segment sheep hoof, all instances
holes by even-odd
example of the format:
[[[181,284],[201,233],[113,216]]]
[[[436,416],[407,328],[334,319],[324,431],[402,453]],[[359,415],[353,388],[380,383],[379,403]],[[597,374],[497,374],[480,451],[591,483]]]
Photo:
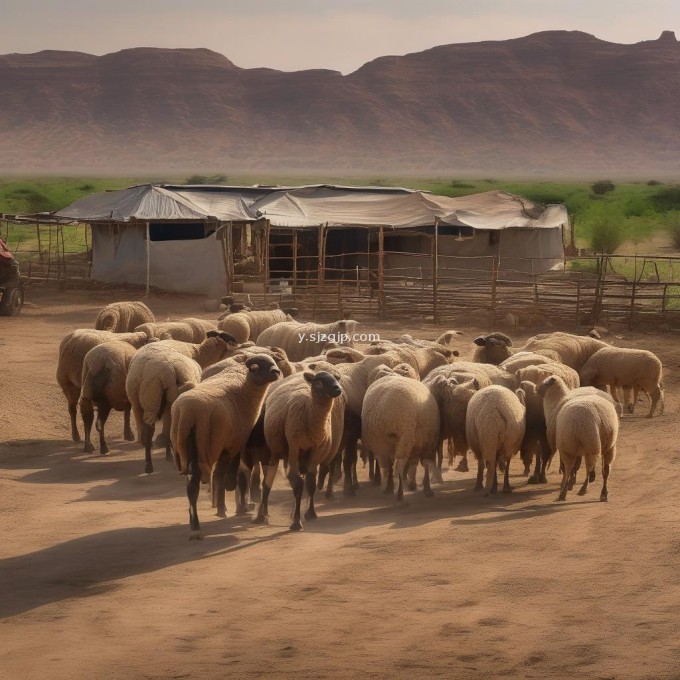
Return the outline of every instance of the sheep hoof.
[[[547,478],[545,475],[541,475],[539,478],[539,482],[543,484],[547,484],[548,482]]]
[[[356,496],[356,490],[354,486],[350,486],[348,487],[344,487],[343,490],[343,494],[346,496],[351,497]]]
[[[261,525],[268,524],[268,517],[264,515],[258,514],[253,520],[254,525],[255,524],[259,524]]]
[[[293,522],[290,526],[290,531],[292,531],[297,532],[302,530],[302,525],[300,521],[296,521],[298,522]]]
[[[600,497],[600,501],[602,502],[606,502],[608,501],[608,497],[607,494],[602,494]]]
[[[318,518],[317,512],[313,511],[307,510],[304,516],[305,520],[314,520]]]
[[[249,511],[247,506],[239,506],[236,511],[236,515],[238,516],[242,516],[250,514],[250,511]]]
[[[443,478],[441,470],[437,468],[433,471],[432,475],[433,481],[437,483],[443,484]]]
[[[455,470],[461,472],[467,472],[469,471],[469,467],[466,459],[462,459],[459,463]]]
[[[104,455],[108,454],[110,450],[108,446],[104,445],[105,446],[100,446],[100,455]]]
[[[538,484],[540,480],[539,479],[536,475],[531,475],[527,481],[527,484],[531,484],[533,485]]]
[[[502,490],[502,493],[507,494],[509,494],[513,492],[513,487],[509,486],[504,486]]]
[[[73,434],[72,435],[72,441],[78,443],[81,441],[81,438],[79,434],[77,433]]]
[[[164,447],[166,444],[166,436],[161,433],[155,437],[154,442],[154,446],[159,447]]]
[[[154,472],[153,467],[152,465],[146,465],[145,468],[145,474],[151,474]]]
[[[560,494],[556,500],[556,502],[559,502],[566,501],[566,494]]]
[[[407,487],[408,490],[411,491],[415,491],[417,490],[417,486],[416,482],[412,481],[409,481]]]
[[[435,493],[430,489],[425,491],[424,492],[424,496],[429,498],[434,497]]]
[[[94,447],[91,443],[87,442],[86,442],[84,446],[83,451],[86,453],[90,453],[94,452]]]
[[[335,497],[335,493],[334,495],[333,491],[326,491],[324,495],[325,498],[329,500],[334,499]]]
[[[131,431],[129,431],[124,433],[124,440],[127,441],[135,441],[135,437],[133,432]]]
[[[217,517],[226,518],[227,516],[226,509],[218,509],[215,514]]]
[[[189,540],[202,540],[203,536],[200,530],[192,530],[189,537]]]

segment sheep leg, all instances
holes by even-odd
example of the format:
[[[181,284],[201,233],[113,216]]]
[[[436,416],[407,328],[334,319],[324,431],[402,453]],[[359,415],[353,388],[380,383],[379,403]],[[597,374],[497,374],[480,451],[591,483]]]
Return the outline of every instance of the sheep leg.
[[[95,450],[91,440],[91,431],[94,420],[94,411],[92,403],[89,400],[81,399],[80,406],[84,429],[84,452],[91,453]]]
[[[407,472],[408,482],[408,491],[417,491],[416,474],[417,466],[417,462],[409,465]]]
[[[374,485],[380,487],[382,484],[382,474],[380,466],[378,461],[376,459],[375,466],[375,472]]]
[[[98,407],[98,415],[96,423],[96,427],[99,435],[100,445],[100,454],[103,455],[109,453],[109,448],[106,442],[105,435],[105,425],[111,410],[110,406],[107,405]]]
[[[316,470],[312,471],[307,471],[305,478],[305,485],[309,498],[308,507],[304,516],[305,520],[310,520],[317,519],[317,514],[314,505],[314,496],[316,488]]]
[[[391,463],[388,468],[386,485],[384,491],[385,494],[393,495],[394,491],[394,475],[393,466]]]
[[[433,460],[428,459],[424,459],[422,463],[425,469],[424,477],[423,482],[423,489],[425,497],[433,497],[434,493],[431,488],[430,483],[430,468],[432,468],[433,476],[434,478],[435,474],[436,466]]]
[[[257,461],[253,466],[250,475],[250,485],[249,492],[251,501],[258,504],[261,500],[261,482],[260,465]]]
[[[508,460],[505,465],[504,478],[502,493],[511,493],[513,489],[509,482],[509,475],[510,461]]]
[[[608,496],[607,483],[609,475],[610,469],[610,464],[603,459],[603,484],[600,496],[600,502],[608,502]],[[610,455],[609,451],[606,455]]]
[[[491,460],[486,462],[486,480],[484,497],[486,497],[491,494],[495,494],[497,490],[497,465],[496,452],[494,452]]]
[[[560,501],[565,501],[569,489],[569,485],[572,475],[572,469],[575,462],[574,458],[561,453],[561,458],[563,469],[563,477],[561,485],[560,493],[557,500]]]
[[[375,476],[375,457],[372,451],[369,450],[366,455],[366,453],[362,446],[362,458],[364,461],[364,467],[368,461],[368,467],[369,481],[374,482]]]
[[[301,518],[301,503],[304,484],[296,466],[291,465],[291,468],[288,473],[288,479],[294,494],[295,503],[295,507],[293,515],[293,520],[289,528],[292,531],[299,531],[302,529]]]
[[[360,432],[356,427],[353,427],[347,434],[344,453],[343,462],[344,479],[343,484],[343,494],[346,496],[356,496],[356,489],[354,483],[355,468],[357,460],[357,444]]]
[[[462,455],[461,461],[459,463],[456,468],[456,471],[465,472],[469,471],[469,467],[467,457],[467,451],[465,451]]]
[[[647,416],[648,418],[652,418],[656,409],[656,407],[659,401],[662,400],[662,391],[658,385],[657,385],[652,392],[650,396],[651,398],[651,405],[650,410]],[[662,402],[661,413],[663,413],[663,400]]]
[[[477,473],[476,484],[474,488],[475,491],[480,491],[483,487],[483,482],[484,466],[483,459],[479,458],[477,460],[478,469],[477,467]]]
[[[590,480],[590,471],[587,471],[586,476],[585,474],[585,479],[581,487],[577,493],[577,495],[582,496],[586,494],[587,492],[588,485]]]
[[[78,395],[73,403],[70,399],[68,405],[68,410],[70,418],[71,426],[71,437],[74,442],[80,442],[81,438],[77,427],[77,423],[76,419],[77,413],[77,403]]]
[[[317,482],[317,488],[321,491],[324,487],[327,475],[329,475],[330,469],[331,469],[329,464],[322,463],[319,467],[318,477]]]
[[[278,458],[274,462],[267,465],[265,471],[262,489],[262,498],[255,521],[253,522],[263,524],[268,522],[268,500],[271,489],[278,470]]]
[[[334,498],[333,486],[335,481],[335,477],[332,473],[332,467],[331,472],[328,476],[327,486],[325,494],[325,499],[330,499]],[[330,464],[333,465],[333,463]]]
[[[246,469],[240,468],[237,474],[237,479],[236,502],[237,507],[236,512],[237,515],[247,515],[249,511],[248,508],[248,497],[250,477],[250,471]]]
[[[576,483],[576,476],[581,464],[581,457],[577,457],[573,466],[570,476],[568,484],[568,490],[571,491]]]
[[[145,449],[145,473],[149,474],[153,473],[153,466],[151,452],[152,443],[155,426],[151,424],[144,423],[143,428],[143,442]]]
[[[452,466],[454,461],[454,448],[453,439],[449,437],[447,441],[447,448],[448,462],[449,466]]]
[[[190,540],[199,540],[202,538],[197,510],[197,502],[200,486],[201,472],[195,456],[190,459],[188,464],[189,472],[189,476],[187,480],[187,495],[189,502],[189,517],[191,533],[190,534]],[[151,438],[153,435],[153,431],[151,431]]]
[[[130,425],[131,417],[131,408],[129,407],[124,410],[124,439],[127,441],[135,441],[135,436],[131,428],[131,423]]]
[[[170,434],[171,420],[171,410],[169,404],[165,409],[163,416],[162,434],[163,440],[163,444],[165,447],[165,460],[173,463],[174,459],[171,448]]]
[[[227,516],[226,511],[226,495],[225,480],[230,461],[228,452],[224,451],[221,455],[212,473],[212,499],[214,507],[216,507],[216,516],[223,518]]]

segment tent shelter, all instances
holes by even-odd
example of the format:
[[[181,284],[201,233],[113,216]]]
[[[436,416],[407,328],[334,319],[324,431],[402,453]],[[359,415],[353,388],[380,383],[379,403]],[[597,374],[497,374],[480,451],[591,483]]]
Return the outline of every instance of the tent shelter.
[[[334,284],[340,296],[342,286],[353,286],[371,296],[376,289],[382,295],[392,286],[418,285],[436,300],[438,290],[475,277],[486,279],[501,272],[511,272],[513,276],[535,276],[563,263],[563,232],[569,221],[563,205],[541,206],[500,190],[453,198],[397,187],[355,187],[331,185],[284,187],[189,186],[164,184],[139,186],[84,197],[52,216],[91,224],[93,237],[93,278],[114,283],[144,283],[172,291],[218,294],[234,290],[266,294],[283,289],[295,292]],[[244,253],[248,237],[254,258],[251,268],[242,271],[237,263],[239,250]]]

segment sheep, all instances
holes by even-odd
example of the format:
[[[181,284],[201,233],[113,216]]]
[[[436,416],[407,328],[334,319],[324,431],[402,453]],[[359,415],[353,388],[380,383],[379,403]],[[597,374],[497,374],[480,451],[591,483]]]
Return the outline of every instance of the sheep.
[[[551,459],[557,449],[556,434],[556,421],[558,413],[567,401],[589,396],[598,396],[608,401],[614,406],[620,418],[620,405],[608,394],[592,386],[580,387],[576,389],[570,390],[562,378],[553,375],[545,379],[538,387],[537,391],[543,400],[543,406],[546,425],[546,433]],[[572,472],[570,483],[570,489],[575,482],[576,468]],[[546,465],[542,469],[545,471]]]
[[[477,346],[473,355],[472,362],[498,365],[508,358],[511,354],[512,340],[505,334],[498,332],[493,333],[475,338],[473,342]]]
[[[255,345],[244,347],[245,342],[239,348],[236,355],[222,360],[209,366],[202,371],[201,380],[205,380],[217,374],[226,369],[232,368],[235,364],[235,357],[239,354],[243,354],[249,356],[256,354],[266,354],[274,359],[284,378],[285,378],[297,372],[296,366],[289,361],[285,353],[281,348],[273,347],[260,347]]]
[[[300,361],[307,357],[316,355],[330,344],[353,347],[353,337],[355,333],[357,322],[352,320],[341,320],[329,324],[301,323],[294,321],[286,321],[277,323],[264,330],[257,338],[257,344],[261,346],[273,345],[283,348],[291,361]]]
[[[118,341],[126,343],[138,348],[147,343],[149,337],[145,332],[122,333],[115,333],[91,329],[78,329],[67,334],[60,343],[56,376],[57,381],[67,399],[68,409],[71,425],[71,437],[74,442],[81,442],[76,420],[77,407],[81,392],[83,365],[86,354],[94,347],[105,342]]]
[[[177,467],[181,474],[188,476],[187,489],[191,533],[190,539],[201,539],[200,524],[196,506],[200,483],[208,483],[214,466],[216,466],[214,477],[218,480],[235,478],[240,455],[259,416],[269,384],[280,378],[280,371],[272,358],[266,355],[247,356],[243,355],[243,369],[219,374],[180,394],[172,406],[171,429],[171,440]]]
[[[595,469],[598,458],[602,457],[603,484],[600,496],[600,501],[608,501],[607,483],[611,466],[615,458],[619,423],[615,408],[611,402],[601,394],[587,394],[566,400],[558,411],[555,421],[555,440],[563,468],[563,477],[558,500],[564,501],[572,482],[572,474],[577,460],[584,459],[586,470],[585,480],[577,494],[582,495],[586,493],[589,481],[594,481]],[[558,397],[563,394],[564,384],[556,376],[551,376],[541,384],[540,389],[546,398],[554,391]]]
[[[427,375],[431,370],[449,363],[459,356],[458,351],[433,343],[428,346],[412,344],[396,343],[389,341],[380,341],[372,344],[366,349],[365,356],[378,356],[394,351],[403,357],[403,361],[415,367],[421,376]]]
[[[466,415],[468,403],[472,396],[480,387],[479,381],[473,377],[465,381],[461,377],[447,376],[434,371],[423,379],[423,383],[430,389],[438,404],[440,415],[440,438],[438,443],[436,473],[437,481],[442,482],[441,471],[443,459],[443,440],[448,440],[452,441],[453,450],[466,454],[468,447],[465,430]]]
[[[520,382],[520,388],[524,390],[526,412],[524,437],[520,449],[521,458],[525,466],[525,475],[530,475],[531,465],[535,460],[534,472],[528,477],[527,484],[547,483],[545,471],[552,454],[548,441],[543,399],[538,393],[537,385],[533,382],[525,380]]]
[[[293,321],[292,317],[280,309],[272,309],[274,310],[242,312],[231,314],[219,321],[219,328],[231,334],[240,342],[245,342],[249,340],[255,341],[264,330],[278,323],[288,321]]]
[[[492,385],[476,392],[469,401],[466,418],[466,435],[468,442],[478,461],[477,479],[475,490],[481,490],[484,467],[486,467],[485,497],[497,490],[497,465],[504,466],[504,479],[503,492],[508,493],[512,490],[509,483],[509,473],[510,461],[520,448],[525,433],[525,395],[523,389],[518,389],[514,392],[503,386]]]
[[[452,342],[456,337],[464,335],[463,331],[454,330],[450,330],[441,334],[435,341],[438,344],[446,346],[450,346]]]
[[[551,375],[557,375],[563,379],[568,388],[573,389],[580,387],[580,382],[579,373],[565,364],[553,362],[548,362],[544,364],[529,366],[519,369],[515,372],[515,376],[518,382],[529,381],[538,386],[543,380]]]
[[[99,312],[95,321],[95,329],[119,333],[132,331],[141,324],[155,321],[154,315],[151,311],[143,302],[137,301],[127,301],[108,304]]]
[[[93,348],[85,355],[82,372],[80,406],[84,427],[85,441],[84,452],[94,452],[94,447],[90,439],[92,425],[94,420],[94,407],[97,407],[97,426],[100,442],[100,454],[107,454],[109,449],[106,443],[104,429],[111,409],[124,412],[124,438],[128,441],[134,441],[134,435],[130,427],[130,413],[131,405],[127,397],[125,385],[128,368],[136,349],[131,345],[121,342],[107,342]]]
[[[579,336],[563,332],[553,332],[532,337],[517,351],[527,351],[542,352],[546,349],[557,353],[560,361],[577,371],[581,369],[585,362],[598,350],[609,347],[607,343],[589,336]]]
[[[156,421],[163,418],[163,425],[161,441],[166,447],[166,460],[171,460],[169,435],[171,406],[183,386],[198,383],[201,379],[201,369],[223,358],[226,354],[236,351],[239,347],[232,336],[222,331],[208,331],[208,336],[200,345],[171,340],[165,340],[149,344],[132,358],[126,381],[126,393],[131,404],[139,438],[145,449],[145,471],[148,475],[153,472],[151,453],[152,440]]]
[[[256,521],[266,521],[268,514],[268,498],[280,458],[288,461],[287,476],[294,494],[295,506],[290,531],[298,531],[302,529],[300,510],[303,488],[307,490],[309,501],[304,520],[316,519],[317,515],[314,506],[314,496],[317,478],[317,468],[320,464],[327,471],[340,446],[342,438],[345,405],[339,381],[339,375],[324,371],[307,371],[301,374],[296,374],[276,385],[270,390],[265,402],[264,431],[267,447],[271,453],[267,463],[261,501]]]
[[[440,415],[436,400],[427,386],[416,380],[398,373],[386,366],[372,373],[374,380],[366,390],[361,413],[361,440],[376,455],[384,472],[388,473],[388,491],[394,468],[399,478],[397,502],[403,503],[403,488],[406,472],[412,462],[421,461],[425,467],[424,492],[427,497],[433,495],[430,485],[430,473],[434,463],[433,456],[440,436]]]
[[[518,370],[525,367],[543,364],[550,362],[561,362],[559,355],[555,352],[548,350],[542,350],[539,352],[522,351],[513,354],[508,358],[499,364],[499,367],[508,372],[513,374]]]
[[[180,322],[190,325],[194,331],[194,337],[193,342],[200,342],[205,339],[208,331],[213,330],[219,330],[217,325],[214,321],[190,317],[181,319]]]
[[[163,339],[171,339],[193,343],[200,343],[205,339],[208,331],[213,330],[217,330],[216,326],[213,322],[194,318],[181,319],[183,320],[174,321],[147,323],[141,325],[136,328],[137,331],[144,331],[151,337]]]
[[[633,413],[638,394],[641,389],[650,397],[651,405],[647,418],[652,417],[660,400],[660,415],[664,410],[664,397],[662,367],[661,362],[655,354],[647,350],[609,347],[605,347],[597,351],[585,362],[580,371],[581,380],[584,385],[593,385],[603,389],[609,386],[616,401],[618,402],[617,388],[622,387],[628,412]],[[631,387],[634,391],[634,399],[630,399]]]

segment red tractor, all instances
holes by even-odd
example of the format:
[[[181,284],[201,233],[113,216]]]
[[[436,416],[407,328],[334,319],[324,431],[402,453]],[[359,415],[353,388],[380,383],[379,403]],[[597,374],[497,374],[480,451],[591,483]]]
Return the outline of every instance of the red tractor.
[[[23,286],[20,275],[19,265],[1,238],[0,241],[0,316],[12,316],[17,315],[23,306],[24,298],[24,293]]]

